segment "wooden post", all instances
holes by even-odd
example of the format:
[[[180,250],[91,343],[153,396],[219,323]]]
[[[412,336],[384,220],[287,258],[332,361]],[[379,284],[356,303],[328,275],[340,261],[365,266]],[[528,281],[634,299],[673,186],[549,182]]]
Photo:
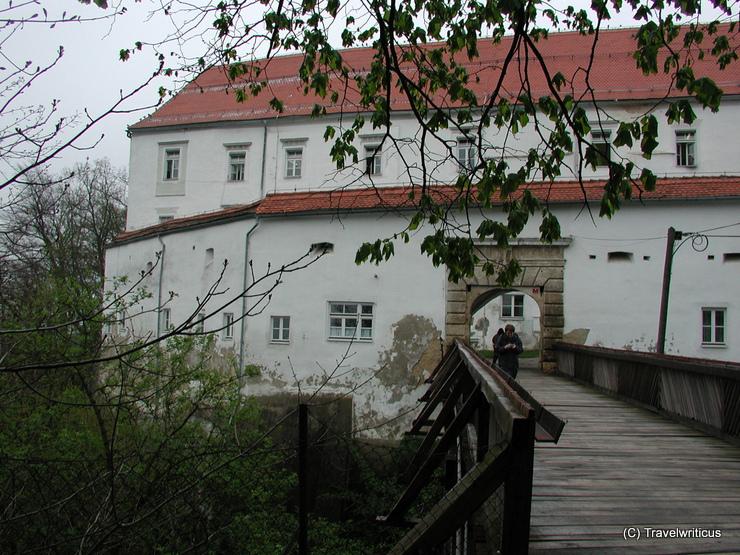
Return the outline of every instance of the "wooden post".
[[[665,350],[665,342],[669,294],[675,239],[682,239],[682,233],[677,231],[672,227],[668,227],[667,238],[664,266],[660,308],[658,335],[656,348],[657,354],[664,354]]]
[[[308,501],[307,478],[308,462],[307,458],[308,452],[308,406],[304,403],[299,404],[298,419],[298,489],[299,496],[298,505],[298,555],[308,555]]]
[[[502,535],[502,553],[506,555],[511,554],[524,554],[528,552],[531,509],[535,425],[534,414],[530,413],[529,418],[516,420],[513,425],[512,435],[510,447],[512,455],[504,487],[504,513]]]

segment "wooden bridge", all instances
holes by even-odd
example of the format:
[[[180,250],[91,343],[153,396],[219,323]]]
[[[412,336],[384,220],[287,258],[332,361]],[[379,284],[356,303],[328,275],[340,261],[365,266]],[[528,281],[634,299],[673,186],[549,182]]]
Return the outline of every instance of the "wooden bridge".
[[[420,454],[408,474],[416,477],[390,514],[391,520],[399,520],[445,453],[459,474],[443,499],[418,521],[391,553],[569,553],[584,554],[635,553],[658,554],[697,553],[740,553],[740,442],[734,441],[740,422],[740,365],[697,369],[680,361],[666,371],[662,359],[649,360],[644,368],[637,368],[632,356],[621,367],[618,361],[586,361],[582,353],[563,363],[566,373],[623,397],[637,397],[640,407],[563,376],[545,375],[536,370],[521,370],[516,384],[491,369],[463,345],[457,343],[440,367],[427,395],[428,402],[411,430],[426,435]],[[664,411],[693,421],[691,427],[659,414]],[[546,441],[556,439],[560,431],[557,416],[567,423],[557,443]],[[727,442],[706,432],[732,439]],[[473,456],[465,457],[466,445]]]
[[[702,553],[740,553],[740,448],[657,414],[616,399],[565,378],[530,370],[520,372],[519,381],[537,400],[568,423],[558,444],[538,443],[535,447],[529,547],[529,553],[640,553],[653,554]],[[707,536],[721,533],[721,537],[664,538],[675,530],[675,535]]]

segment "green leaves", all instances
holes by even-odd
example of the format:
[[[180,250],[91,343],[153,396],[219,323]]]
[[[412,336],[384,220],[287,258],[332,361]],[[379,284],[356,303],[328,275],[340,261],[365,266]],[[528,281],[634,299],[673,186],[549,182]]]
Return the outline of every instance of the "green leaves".
[[[394,245],[392,239],[379,239],[373,242],[367,242],[363,243],[356,253],[355,262],[358,265],[368,261],[377,265],[381,262],[389,260],[394,255],[395,251]]]
[[[652,114],[642,117],[641,120],[641,131],[642,135],[641,142],[641,149],[643,157],[647,159],[651,158],[653,152],[658,145],[658,122],[656,117]]]

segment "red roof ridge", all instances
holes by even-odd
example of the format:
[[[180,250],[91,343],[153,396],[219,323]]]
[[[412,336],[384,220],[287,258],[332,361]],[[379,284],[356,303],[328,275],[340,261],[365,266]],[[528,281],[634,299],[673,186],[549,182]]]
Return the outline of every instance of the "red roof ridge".
[[[133,131],[146,128],[222,122],[258,120],[282,116],[269,105],[273,96],[282,100],[284,109],[283,116],[310,115],[315,103],[324,106],[329,114],[342,110],[361,109],[359,91],[342,89],[342,105],[331,105],[328,100],[310,94],[304,95],[303,86],[297,76],[302,54],[297,53],[265,60],[255,60],[249,63],[265,65],[262,77],[271,84],[256,97],[249,97],[241,105],[228,90],[248,86],[247,79],[234,83],[229,83],[224,66],[215,66],[204,71],[152,114],[131,126]],[[637,27],[600,30],[595,62],[591,68],[590,83],[600,101],[663,99],[667,94],[671,97],[687,97],[687,92],[676,90],[670,75],[662,73],[644,76],[629,53],[635,50],[634,33]],[[539,43],[544,58],[549,61],[550,70],[558,71],[573,81],[569,87],[576,98],[583,87],[583,62],[590,54],[593,35],[582,35],[576,31],[551,32],[549,38]],[[479,56],[472,60],[460,56],[459,63],[470,68],[481,68],[476,73],[480,79],[468,84],[482,100],[489,91],[487,83],[497,75],[497,60],[503,60],[512,36],[506,36],[500,41],[479,39]],[[740,82],[732,71],[721,72],[711,56],[694,60],[695,73],[712,77],[724,90],[725,96],[740,94]],[[360,73],[370,67],[371,57],[375,50],[371,47],[361,46],[340,51],[349,67]],[[536,64],[532,64],[527,76],[535,98],[549,92],[544,76]],[[517,91],[520,87],[518,71],[509,71],[505,77],[502,90]],[[393,88],[390,101],[396,110],[408,110],[408,99]],[[731,45],[736,45],[740,33],[735,31],[730,38]],[[458,106],[439,97],[440,102],[450,108]],[[339,84],[334,77],[330,82],[330,88]],[[443,42],[424,45],[430,49]],[[720,28],[729,30],[729,23],[724,23]]]
[[[421,190],[420,186],[397,185],[385,187],[346,188],[330,190],[313,190],[270,193],[260,201],[174,219],[169,221],[120,233],[111,245],[118,245],[147,238],[230,221],[249,216],[268,216],[318,213],[330,211],[341,212],[415,209],[416,194],[413,198],[408,193]],[[688,200],[740,198],[740,175],[717,175],[713,176],[659,178],[654,192],[636,192],[633,199],[653,201]],[[600,179],[581,182],[574,180],[531,183],[523,187],[534,192],[540,200],[556,204],[578,203],[598,200],[605,181]],[[437,202],[453,202],[460,194],[454,186],[440,183],[428,186],[428,191]],[[505,200],[499,199],[493,205],[501,205]]]
[[[422,193],[420,186],[398,185],[386,187],[346,188],[329,191],[317,191],[277,192],[268,194],[257,208],[257,215],[281,215],[335,211],[340,212],[415,209],[418,194],[412,198],[409,193]],[[633,191],[633,200],[665,201],[672,200],[692,200],[722,198],[740,198],[740,176],[659,177],[655,191]],[[534,182],[519,188],[531,190],[542,202],[562,204],[599,200],[605,183],[602,178],[582,182],[571,180],[547,182]],[[453,185],[436,184],[428,187],[429,193],[439,202],[452,201],[461,195]],[[492,204],[501,205],[506,199],[497,198]]]
[[[230,220],[256,214],[256,209],[262,201],[258,201],[253,203],[236,205],[220,209],[172,219],[164,222],[120,233],[115,238],[112,244],[116,245],[163,234],[167,234],[187,229],[209,225],[225,220]]]

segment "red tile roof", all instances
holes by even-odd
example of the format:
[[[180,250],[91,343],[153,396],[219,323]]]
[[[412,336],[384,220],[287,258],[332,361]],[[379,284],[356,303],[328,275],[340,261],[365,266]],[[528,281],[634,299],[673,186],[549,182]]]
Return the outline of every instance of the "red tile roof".
[[[261,216],[293,215],[326,212],[342,212],[381,210],[402,210],[415,208],[419,197],[419,188],[411,199],[411,187],[385,187],[379,188],[348,189],[269,194],[259,203],[231,207],[221,210],[173,220],[146,228],[120,233],[115,240],[114,245],[160,235],[256,215]],[[740,176],[695,177],[658,179],[656,191],[643,193],[641,198],[636,190],[632,198],[650,201],[689,200],[740,199]],[[604,181],[584,182],[583,190],[576,181],[559,181],[552,184],[536,183],[527,187],[541,200],[556,204],[570,204],[583,202],[585,193],[587,200],[594,202],[599,200],[603,191]],[[438,202],[453,202],[458,195],[453,186],[437,186],[430,189],[431,196]],[[493,204],[502,205],[501,200]]]
[[[172,219],[162,223],[143,228],[120,233],[114,240],[114,245],[154,236],[167,234],[196,227],[208,226],[240,218],[247,217],[256,213],[258,202],[245,205],[241,205],[233,206],[216,211],[208,212],[186,217]]]
[[[358,111],[359,94],[351,85],[347,90],[336,78],[330,82],[340,94],[340,104],[329,106],[329,100],[303,94],[303,87],[297,75],[303,56],[294,55],[274,58],[267,63],[262,77],[269,81],[269,87],[257,97],[238,104],[229,86],[222,66],[205,71],[173,98],[149,116],[132,126],[133,129],[212,122],[257,120],[279,116],[268,104],[274,96],[284,102],[283,116],[310,114],[315,103],[325,106],[329,113]],[[590,82],[598,100],[634,100],[663,98],[671,87],[671,76],[662,73],[645,77],[631,56],[635,48],[634,29],[602,30],[596,48]],[[558,70],[572,82],[572,93],[577,98],[584,89],[584,77],[594,37],[569,32],[551,34],[549,38],[538,43],[552,75]],[[483,103],[499,75],[499,71],[511,43],[511,37],[506,37],[498,45],[484,39],[478,40],[479,58],[464,63],[472,78],[469,85]],[[514,71],[508,71],[504,80],[503,94],[516,98],[521,87],[523,62],[527,61],[527,76],[535,99],[549,93],[543,73],[533,59],[525,60],[526,54],[515,58]],[[740,94],[740,76],[736,64],[721,72],[710,54],[699,60],[694,51],[694,74],[713,78],[726,94]],[[368,70],[375,51],[368,47],[342,51],[343,61],[359,73]],[[394,110],[409,110],[408,101],[398,90],[393,90],[391,105]],[[730,43],[737,48],[739,30],[735,29]],[[668,96],[686,96],[673,89]],[[453,106],[452,102],[441,101],[444,105]]]
[[[283,215],[324,211],[343,212],[362,210],[415,209],[421,190],[415,189],[415,200],[410,198],[411,187],[381,187],[362,189],[346,189],[324,192],[279,193],[267,195],[257,208],[256,215]],[[740,198],[740,176],[695,177],[659,179],[654,192],[633,192],[633,198],[649,201],[664,200],[705,200],[725,198]],[[583,187],[576,181],[558,181],[553,183],[534,183],[526,187],[540,200],[552,203],[581,203],[585,198],[592,202],[599,201],[603,193],[604,181],[585,181]],[[458,196],[455,188],[450,186],[440,186],[429,189],[433,197],[437,202],[450,202]],[[501,205],[504,200],[498,199],[494,204]]]

